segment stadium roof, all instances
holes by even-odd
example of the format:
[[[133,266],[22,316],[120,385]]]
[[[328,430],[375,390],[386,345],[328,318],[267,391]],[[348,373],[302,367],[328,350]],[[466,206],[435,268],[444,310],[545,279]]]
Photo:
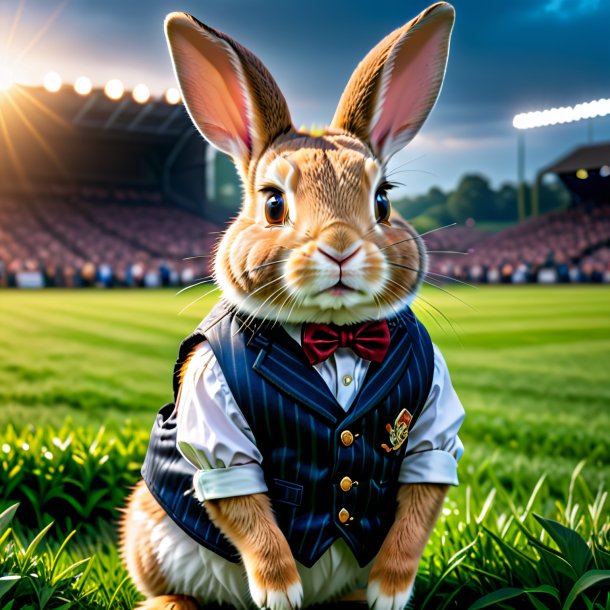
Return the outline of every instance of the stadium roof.
[[[158,100],[139,103],[126,92],[119,100],[111,99],[100,89],[95,89],[86,95],[80,95],[71,87],[63,87],[53,92],[40,87],[15,86],[0,94],[0,189],[23,190],[55,183],[83,184],[88,183],[143,187],[161,191],[166,199],[191,208],[198,208],[205,199],[205,164],[206,144],[195,128],[182,105]]]
[[[6,112],[19,106],[23,114],[28,115],[28,108],[42,110],[46,117],[67,123],[77,128],[126,133],[176,137],[186,129],[192,129],[192,124],[182,104],[174,105],[161,100],[138,103],[131,96],[126,94],[119,100],[110,99],[102,89],[94,89],[86,96],[80,95],[68,86],[57,92],[50,92],[42,87],[17,87],[11,90],[9,103],[4,104]]]
[[[610,167],[610,142],[607,142],[598,144],[579,147],[557,161],[541,170],[539,174],[553,173],[557,174],[572,173],[582,169],[589,170],[598,169],[605,165]]]

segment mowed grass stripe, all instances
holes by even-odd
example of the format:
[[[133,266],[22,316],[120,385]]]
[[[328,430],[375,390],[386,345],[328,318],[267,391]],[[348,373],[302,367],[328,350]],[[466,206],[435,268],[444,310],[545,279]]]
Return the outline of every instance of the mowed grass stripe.
[[[149,342],[159,335],[167,337],[176,336],[176,329],[168,328],[168,324],[159,324],[163,315],[158,315],[156,324],[147,324],[142,322],[143,316],[130,316],[116,312],[108,312],[100,311],[93,314],[65,308],[47,307],[44,312],[44,326],[40,329],[49,332],[55,332],[68,329],[118,338],[123,335]],[[24,320],[31,329],[42,325],[38,312],[26,311],[20,314],[20,321],[22,328]],[[188,326],[183,322],[180,326]],[[11,320],[9,326],[14,325]]]
[[[463,469],[484,459],[500,460],[505,477],[535,479],[547,468],[559,486],[580,458],[591,458],[591,478],[610,477],[610,450],[606,432],[610,427],[610,315],[610,291],[600,287],[497,287],[472,288],[446,287],[472,306],[476,311],[436,289],[427,287],[422,296],[445,314],[457,332],[439,314],[426,306],[431,315],[415,307],[447,361],[455,386],[468,412],[461,434],[466,446]],[[30,422],[49,421],[49,413],[95,425],[112,418],[117,425],[133,416],[147,428],[151,426],[157,409],[171,398],[171,373],[180,340],[191,331],[217,300],[217,292],[207,297],[178,317],[179,310],[209,289],[203,286],[200,292],[175,296],[175,290],[0,291],[0,316],[3,321],[0,348],[0,425],[12,419]]]

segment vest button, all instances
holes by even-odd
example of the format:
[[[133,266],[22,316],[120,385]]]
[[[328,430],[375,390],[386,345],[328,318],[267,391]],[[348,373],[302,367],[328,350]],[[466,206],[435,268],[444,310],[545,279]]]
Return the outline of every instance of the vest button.
[[[351,478],[346,476],[345,478],[344,476],[340,482],[340,488],[345,492],[349,492],[352,487],[353,483],[351,479]]]
[[[338,517],[341,523],[346,523],[349,519],[350,515],[348,511],[344,508],[343,508],[338,512]]]
[[[351,446],[354,440],[354,436],[351,431],[347,430],[345,430],[341,433],[340,438],[343,445],[347,447]]]

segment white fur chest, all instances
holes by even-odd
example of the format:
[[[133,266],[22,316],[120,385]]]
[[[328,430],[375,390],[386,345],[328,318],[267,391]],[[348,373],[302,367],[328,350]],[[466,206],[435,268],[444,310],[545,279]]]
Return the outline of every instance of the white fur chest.
[[[171,593],[191,595],[201,603],[225,603],[238,608],[247,608],[252,606],[246,575],[242,565],[230,562],[198,544],[179,528],[167,515],[150,531],[151,541],[157,550],[157,558]],[[304,605],[307,606],[332,600],[343,593],[366,586],[370,565],[361,568],[342,540],[334,543],[310,569],[296,563],[304,591]]]

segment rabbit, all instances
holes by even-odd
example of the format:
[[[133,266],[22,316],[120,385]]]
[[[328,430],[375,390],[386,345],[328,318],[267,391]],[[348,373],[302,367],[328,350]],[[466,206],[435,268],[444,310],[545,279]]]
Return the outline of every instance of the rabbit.
[[[345,88],[330,126],[317,135],[295,129],[283,94],[261,61],[233,39],[183,13],[170,13],[165,22],[167,39],[186,108],[196,127],[213,146],[232,157],[244,185],[243,207],[221,238],[215,257],[215,277],[223,298],[218,308],[181,347],[174,379],[177,408],[171,403],[159,417],[158,455],[149,447],[143,478],[131,494],[121,522],[121,552],[132,581],[146,597],[141,609],[191,610],[209,604],[279,609],[291,609],[338,600],[360,600],[379,610],[403,609],[409,601],[421,556],[443,505],[449,483],[398,484],[397,469],[417,413],[430,388],[431,340],[409,309],[426,272],[426,249],[414,229],[391,207],[385,173],[388,160],[416,135],[435,103],[444,77],[455,10],[451,5],[440,1],[383,39],[357,67]],[[181,382],[195,365],[198,346],[207,339],[229,382],[240,390],[245,376],[283,405],[283,412],[253,399],[240,404],[253,433],[263,429],[261,410],[270,409],[272,420],[292,417],[302,403],[310,425],[328,431],[334,454],[320,441],[309,456],[295,454],[300,430],[291,428],[295,441],[283,439],[285,464],[278,464],[273,431],[266,440],[258,436],[266,484],[275,492],[236,493],[231,497],[195,497],[190,486],[195,469],[176,451],[175,420],[181,407]],[[335,330],[342,346],[355,344],[351,327],[386,320],[372,341],[397,342],[402,350],[392,363],[371,358],[369,374],[388,385],[388,396],[372,399],[362,425],[354,420],[352,430],[341,429],[339,410],[325,404],[305,358],[276,325],[327,325]],[[301,461],[305,471],[316,460],[350,455],[371,455],[371,467],[391,474],[383,481],[362,480],[328,484],[338,501],[356,493],[355,516],[324,494],[308,495],[308,481],[282,481],[275,471]],[[394,387],[408,388],[405,369],[414,363],[421,352],[421,392],[398,413]],[[234,370],[213,341],[233,343],[233,356],[250,361],[254,371]],[[173,469],[179,469],[185,485],[169,500],[164,499],[164,476]],[[302,524],[308,510],[315,512],[316,528]],[[187,533],[179,515],[188,513],[195,524]],[[314,478],[332,476],[322,463]],[[277,358],[269,344],[277,340],[283,352]],[[302,543],[295,544],[293,528],[301,528]],[[310,391],[291,391],[310,379]],[[370,394],[379,387],[369,384]]]

